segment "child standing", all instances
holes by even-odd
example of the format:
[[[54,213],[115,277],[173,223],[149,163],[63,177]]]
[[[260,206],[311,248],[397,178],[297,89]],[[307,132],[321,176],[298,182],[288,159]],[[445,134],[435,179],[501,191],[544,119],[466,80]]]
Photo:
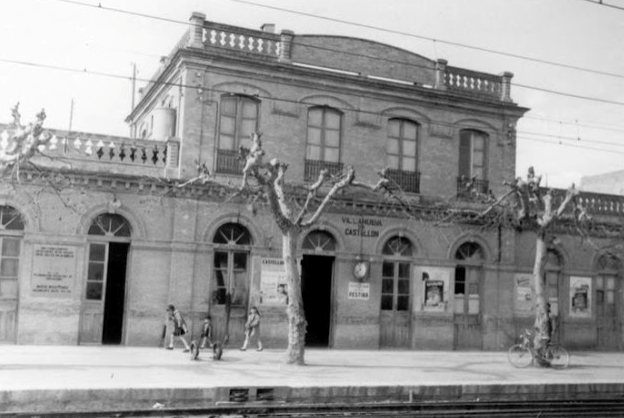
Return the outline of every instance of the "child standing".
[[[263,350],[260,333],[260,315],[258,310],[254,305],[250,310],[247,321],[245,325],[245,338],[243,346],[239,349],[242,351],[246,351],[250,338],[255,335],[257,340],[258,348],[258,352]]]
[[[187,326],[183,317],[179,310],[175,309],[174,305],[169,304],[167,308],[167,321],[173,325],[173,329],[170,335],[170,342],[166,349],[173,350],[174,346],[174,337],[178,337],[183,343],[185,347],[184,352],[189,352],[190,348],[188,344],[183,335],[187,333]]]
[[[200,338],[201,338],[200,343],[200,348],[204,349],[206,347],[206,343],[208,343],[208,347],[211,348],[213,347],[213,343],[211,339],[212,335],[212,331],[211,316],[207,314],[203,321],[202,328]]]

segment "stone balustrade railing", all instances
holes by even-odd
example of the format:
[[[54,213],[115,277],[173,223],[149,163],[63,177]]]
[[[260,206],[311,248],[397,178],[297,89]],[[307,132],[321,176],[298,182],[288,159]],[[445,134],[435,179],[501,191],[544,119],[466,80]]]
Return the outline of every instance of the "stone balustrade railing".
[[[605,215],[606,216],[624,216],[624,196],[587,192],[580,192],[576,199],[579,205],[585,209],[588,215],[593,216]],[[553,204],[555,208],[562,202],[566,194],[566,190],[560,189],[553,189]]]
[[[179,141],[173,138],[167,142],[135,139],[121,137],[62,131],[46,129],[42,135],[45,143],[38,147],[40,153],[52,159],[56,158],[83,162],[87,163],[94,162],[118,164],[126,166],[138,166],[156,168],[162,168],[176,166],[179,152]],[[14,148],[11,135],[12,128],[5,125],[0,126],[0,151]],[[96,170],[100,169],[94,166]]]
[[[455,67],[447,66],[445,70],[444,77],[447,90],[451,90],[475,94],[486,95],[495,98],[502,99],[502,77],[498,76],[464,69]]]
[[[203,26],[202,39],[204,45],[231,49],[243,52],[262,55],[278,59],[280,55],[281,44],[280,39],[280,35],[259,31],[208,22]]]

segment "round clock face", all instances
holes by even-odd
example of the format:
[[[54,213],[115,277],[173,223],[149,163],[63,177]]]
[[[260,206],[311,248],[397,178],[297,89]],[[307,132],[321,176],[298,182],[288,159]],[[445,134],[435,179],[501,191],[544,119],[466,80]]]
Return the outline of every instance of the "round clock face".
[[[367,273],[368,269],[367,263],[363,262],[358,262],[354,267],[354,276],[360,279],[365,277]]]

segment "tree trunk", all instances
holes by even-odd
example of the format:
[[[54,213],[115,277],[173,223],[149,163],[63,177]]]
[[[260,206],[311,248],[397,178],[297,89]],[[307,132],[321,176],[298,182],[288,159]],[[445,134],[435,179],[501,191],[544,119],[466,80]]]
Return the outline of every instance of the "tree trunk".
[[[297,264],[296,249],[297,240],[299,233],[297,229],[293,228],[282,234],[283,259],[285,263],[288,288],[288,301],[287,313],[289,326],[288,335],[288,347],[286,353],[286,364],[292,364],[303,365],[304,363],[306,324],[307,326],[303,304],[301,286],[301,280]]]
[[[547,254],[547,245],[545,241],[545,233],[542,231],[538,231],[536,242],[536,249],[533,273],[533,278],[534,282],[536,299],[535,303],[536,307],[536,316],[534,326],[535,330],[534,343],[535,350],[542,350],[545,346],[547,341],[551,340],[551,330],[547,296],[546,293],[546,284],[544,270],[544,265]],[[548,365],[543,362],[538,358],[539,365]]]

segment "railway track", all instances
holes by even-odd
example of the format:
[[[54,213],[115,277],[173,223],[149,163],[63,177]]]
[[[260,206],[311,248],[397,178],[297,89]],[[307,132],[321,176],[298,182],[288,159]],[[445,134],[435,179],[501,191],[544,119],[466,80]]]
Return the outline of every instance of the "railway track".
[[[128,417],[141,418],[262,418],[270,417],[283,418],[322,418],[347,417],[351,418],[404,417],[441,417],[445,418],[460,417],[531,417],[535,418],[556,417],[574,418],[579,417],[624,417],[624,399],[595,399],[591,400],[575,400],[519,402],[512,401],[500,402],[424,402],[376,404],[268,405],[222,405],[208,408],[194,409],[166,409],[119,411],[66,412],[48,413],[44,412],[0,413],[0,418],[122,418]]]

